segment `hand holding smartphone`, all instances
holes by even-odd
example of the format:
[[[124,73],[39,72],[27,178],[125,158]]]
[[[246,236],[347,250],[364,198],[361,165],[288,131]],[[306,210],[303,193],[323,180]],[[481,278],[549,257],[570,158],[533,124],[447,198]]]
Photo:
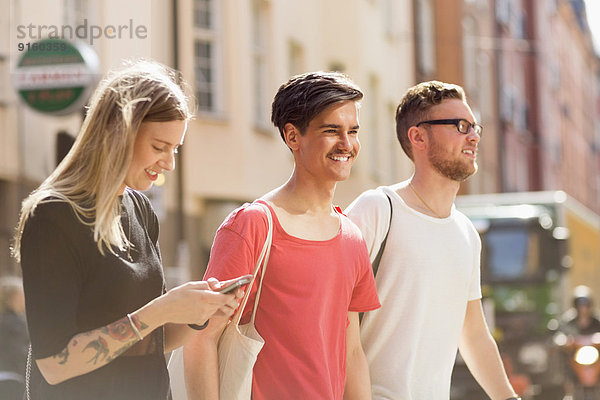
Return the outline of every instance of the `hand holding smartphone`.
[[[219,293],[226,294],[236,290],[238,288],[246,285],[250,283],[252,279],[252,275],[246,275],[241,277],[240,277],[232,283],[226,286],[219,289]]]
[[[238,288],[239,288],[248,284],[252,281],[253,275],[244,275],[227,284],[227,285],[218,289],[217,291],[222,294],[226,294],[234,292]],[[202,330],[208,326],[209,320],[208,320],[202,325],[192,324],[188,324],[189,327],[195,330]]]

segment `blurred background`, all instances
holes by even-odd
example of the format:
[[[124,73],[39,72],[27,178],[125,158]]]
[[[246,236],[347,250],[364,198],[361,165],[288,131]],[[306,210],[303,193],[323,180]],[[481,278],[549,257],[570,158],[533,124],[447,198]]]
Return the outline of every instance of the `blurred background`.
[[[131,58],[147,57],[181,70],[198,102],[197,117],[190,125],[175,171],[162,177],[148,193],[161,222],[160,244],[170,285],[203,276],[215,230],[230,211],[283,183],[292,172],[292,158],[270,120],[270,105],[277,88],[292,75],[313,70],[335,70],[347,73],[366,92],[360,113],[362,150],[349,180],[338,185],[335,202],[344,208],[363,190],[409,178],[413,167],[396,142],[394,111],[405,90],[419,81],[436,79],[463,85],[477,119],[485,127],[478,157],[479,173],[463,184],[457,205],[474,221],[483,238],[482,277],[488,321],[513,372],[511,376],[524,384],[528,398],[552,399],[564,371],[551,368],[555,347],[551,340],[563,314],[571,306],[572,288],[583,283],[600,295],[600,61],[591,28],[600,28],[598,0],[120,0],[0,0],[0,91],[0,276],[20,276],[20,267],[8,254],[22,199],[48,175],[69,150],[82,122],[88,97],[103,73]],[[477,399],[480,395],[459,358],[455,374],[453,398]],[[43,44],[66,50],[70,57],[58,57]]]

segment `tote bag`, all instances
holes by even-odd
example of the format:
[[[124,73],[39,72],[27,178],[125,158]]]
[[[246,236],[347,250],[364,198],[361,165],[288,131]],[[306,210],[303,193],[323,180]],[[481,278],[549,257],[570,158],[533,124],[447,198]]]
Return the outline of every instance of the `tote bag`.
[[[254,323],[264,277],[269,257],[272,240],[273,228],[272,216],[269,208],[262,203],[253,203],[263,208],[268,220],[268,233],[260,255],[256,263],[252,280],[238,309],[220,337],[218,345],[220,400],[250,400],[252,387],[252,371],[258,355],[264,344],[264,340],[256,330]],[[183,346],[173,352],[168,365],[171,382],[173,400],[187,400],[187,395],[185,387],[183,357]],[[262,270],[251,319],[247,324],[239,325],[240,321],[253,285],[261,266]]]

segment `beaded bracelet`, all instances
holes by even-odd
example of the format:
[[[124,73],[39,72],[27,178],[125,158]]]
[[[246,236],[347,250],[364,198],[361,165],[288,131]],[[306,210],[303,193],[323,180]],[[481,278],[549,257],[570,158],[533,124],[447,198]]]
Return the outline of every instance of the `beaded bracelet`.
[[[140,341],[144,340],[143,339],[143,337],[141,334],[139,330],[135,324],[130,314],[127,314],[127,317],[134,332]]]

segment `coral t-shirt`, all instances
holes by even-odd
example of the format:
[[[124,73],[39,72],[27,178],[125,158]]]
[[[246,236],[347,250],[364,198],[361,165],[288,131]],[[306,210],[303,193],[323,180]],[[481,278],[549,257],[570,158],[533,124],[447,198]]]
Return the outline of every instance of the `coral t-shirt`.
[[[340,213],[341,229],[333,239],[322,241],[305,240],[287,234],[281,226],[270,205],[273,218],[273,239],[255,322],[257,330],[266,342],[259,355],[253,371],[253,400],[270,399],[342,399],[346,377],[346,329],[348,325],[347,311],[369,311],[380,307],[366,245],[359,229],[346,217]],[[267,217],[260,206],[247,204],[230,213],[217,232],[205,278],[214,277],[220,280],[229,279],[252,272],[266,238],[268,227]],[[243,321],[248,319],[253,307],[259,275],[251,292]]]

